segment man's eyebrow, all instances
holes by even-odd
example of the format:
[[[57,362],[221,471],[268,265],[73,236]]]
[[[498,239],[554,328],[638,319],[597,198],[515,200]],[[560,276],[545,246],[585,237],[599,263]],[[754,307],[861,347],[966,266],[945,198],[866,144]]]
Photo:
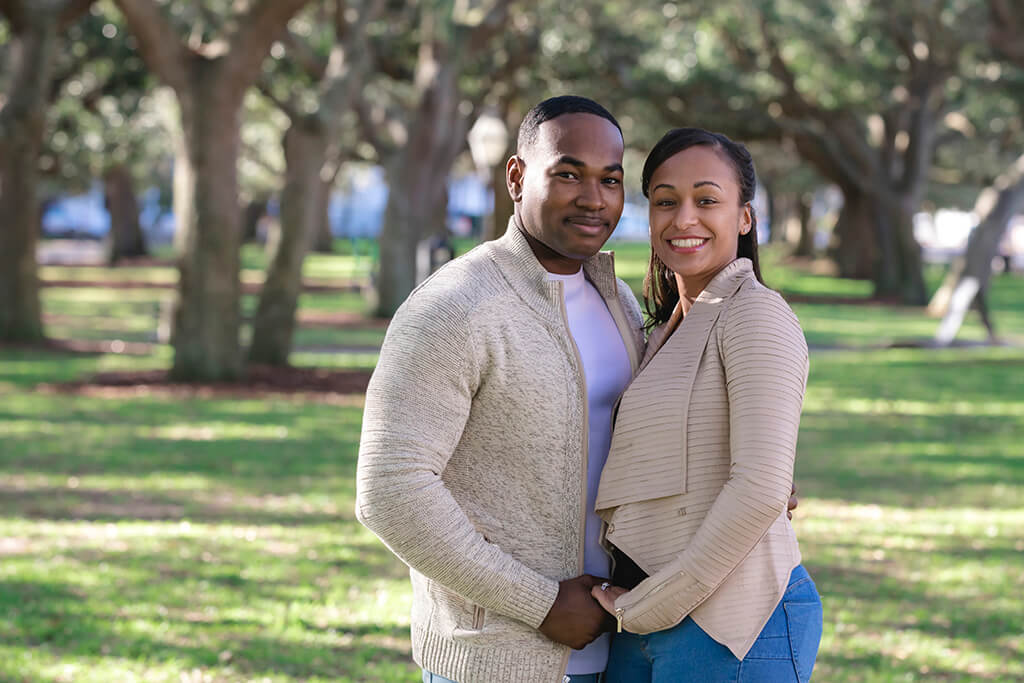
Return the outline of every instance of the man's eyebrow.
[[[566,155],[562,155],[556,162],[556,164],[566,164],[578,167],[584,167],[585,163],[577,158]]]
[[[582,168],[586,166],[585,162],[574,157],[563,155],[557,160],[556,164],[566,164],[574,166],[578,168]],[[607,172],[622,172],[623,168],[620,163],[617,163],[606,166],[604,170]]]

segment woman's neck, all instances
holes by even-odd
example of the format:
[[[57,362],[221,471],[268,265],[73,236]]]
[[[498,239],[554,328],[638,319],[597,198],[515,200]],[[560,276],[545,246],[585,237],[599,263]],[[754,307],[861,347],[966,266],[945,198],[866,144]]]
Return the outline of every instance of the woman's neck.
[[[684,317],[687,314],[698,296],[705,287],[707,283],[698,281],[691,279],[685,279],[680,274],[676,273],[674,275],[676,281],[680,304],[682,311]]]

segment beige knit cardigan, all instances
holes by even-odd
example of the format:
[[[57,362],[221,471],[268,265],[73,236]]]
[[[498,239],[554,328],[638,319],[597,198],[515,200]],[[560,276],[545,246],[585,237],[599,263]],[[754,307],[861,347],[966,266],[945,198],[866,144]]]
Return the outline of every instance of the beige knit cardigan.
[[[807,344],[795,315],[778,294],[756,282],[749,259],[735,259],[712,280],[666,341],[665,336],[681,315],[678,307],[673,320],[652,334],[640,372],[623,395],[597,499],[598,512],[607,523],[605,538],[635,561],[650,577],[616,601],[626,631],[645,633],[671,628],[688,616],[742,660],[783,595],[791,570],[801,562],[796,537],[785,513],[792,481],[797,433],[808,368]]]
[[[565,318],[562,282],[551,282],[521,232],[513,225],[501,239],[482,245],[441,269],[411,295],[392,320],[367,392],[357,474],[356,516],[409,565],[413,588],[412,645],[415,662],[434,673],[464,683],[555,683],[564,674],[570,648],[552,642],[537,630],[556,598],[559,581],[581,574],[587,451],[586,389],[580,360]],[[614,278],[612,254],[602,252],[583,264],[586,275],[605,300],[627,348],[635,372],[644,347],[639,307],[628,286]]]

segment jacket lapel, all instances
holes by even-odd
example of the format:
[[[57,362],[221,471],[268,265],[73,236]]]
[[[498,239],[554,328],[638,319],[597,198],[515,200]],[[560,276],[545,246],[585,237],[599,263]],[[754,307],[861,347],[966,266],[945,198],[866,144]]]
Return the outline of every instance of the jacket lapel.
[[[692,388],[712,330],[731,295],[750,274],[750,261],[740,258],[722,270],[700,295],[673,334],[661,343],[624,394],[620,405],[608,458],[602,474],[595,508],[600,511],[633,502],[686,493],[686,472],[687,422]]]

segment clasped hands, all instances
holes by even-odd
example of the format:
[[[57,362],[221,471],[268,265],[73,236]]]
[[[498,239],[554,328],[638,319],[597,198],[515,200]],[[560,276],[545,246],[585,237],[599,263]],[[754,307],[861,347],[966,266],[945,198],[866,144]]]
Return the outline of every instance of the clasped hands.
[[[609,584],[603,591],[601,586],[607,579],[585,574],[574,578],[560,581],[558,595],[552,607],[538,629],[551,640],[580,650],[604,632],[615,628],[615,600],[629,590]],[[799,505],[794,484],[787,506],[787,517],[792,520],[792,511]]]
[[[577,577],[560,581],[558,594],[553,605],[539,628],[542,633],[552,640],[578,650],[584,647],[606,631],[611,631],[615,624],[615,620],[611,615],[614,610],[612,597],[606,607],[603,601],[599,603],[596,594],[602,593],[600,586],[606,579],[585,574]],[[611,594],[613,590],[620,594],[627,591],[617,587],[609,587],[605,593]]]

